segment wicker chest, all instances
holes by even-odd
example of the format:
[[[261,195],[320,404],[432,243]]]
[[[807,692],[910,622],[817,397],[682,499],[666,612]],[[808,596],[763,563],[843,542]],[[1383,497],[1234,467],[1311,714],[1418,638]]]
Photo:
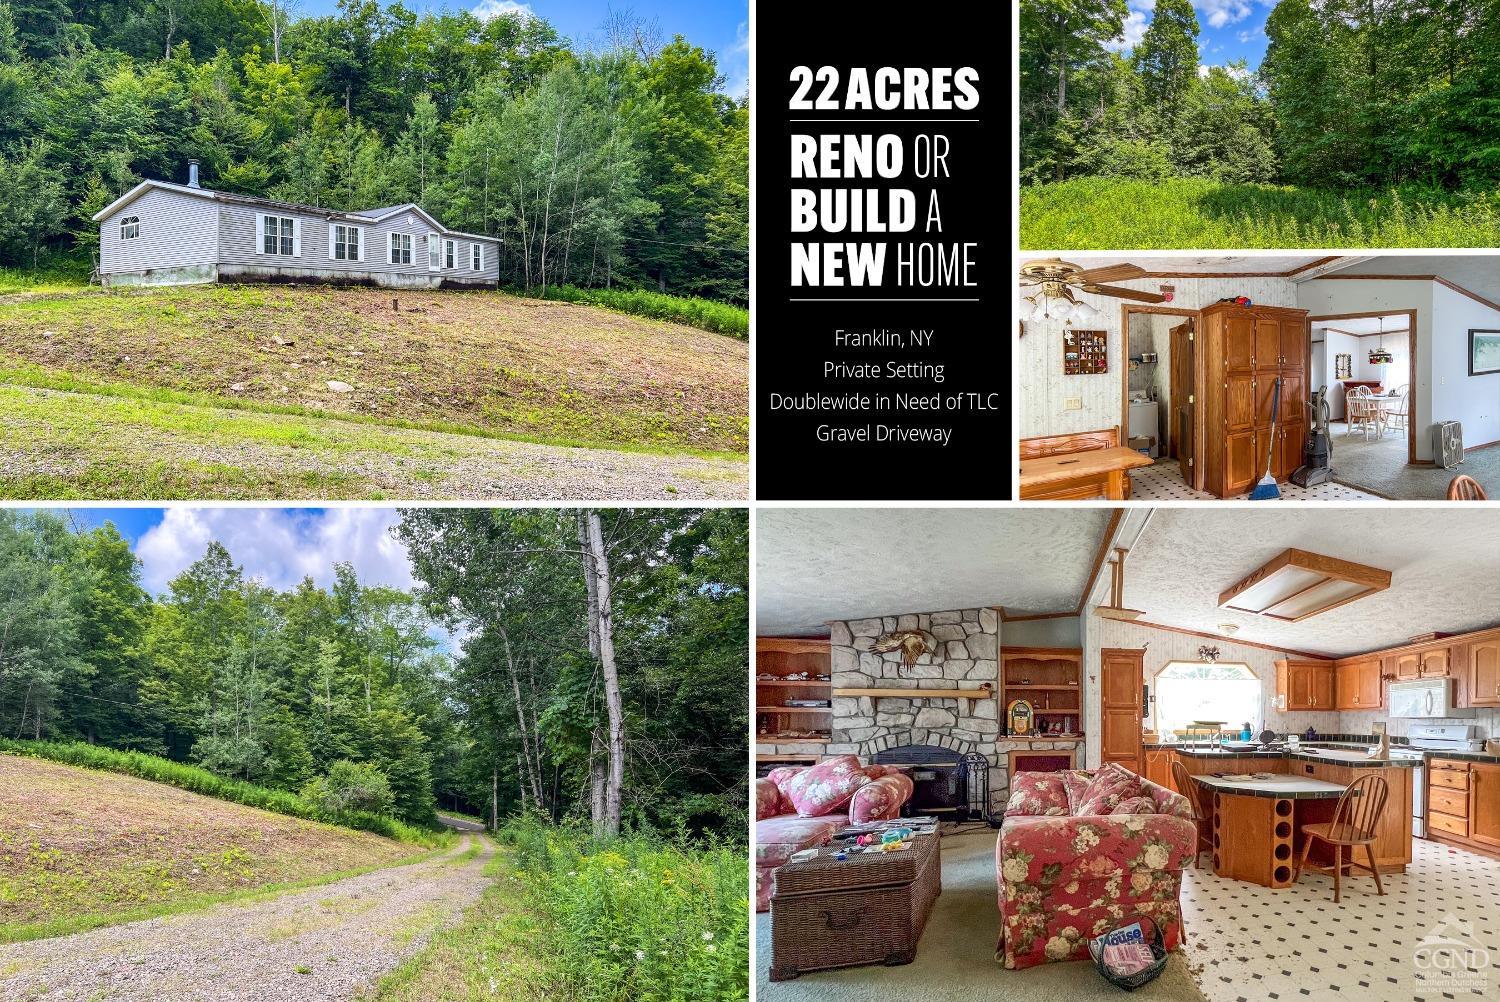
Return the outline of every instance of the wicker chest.
[[[844,861],[835,860],[832,850],[823,849],[815,859],[787,864],[776,871],[776,889],[771,899],[772,953],[769,976],[772,981],[788,980],[808,971],[871,964],[899,965],[911,962],[929,914],[941,890],[939,837],[919,836],[908,851],[885,854],[857,854]]]

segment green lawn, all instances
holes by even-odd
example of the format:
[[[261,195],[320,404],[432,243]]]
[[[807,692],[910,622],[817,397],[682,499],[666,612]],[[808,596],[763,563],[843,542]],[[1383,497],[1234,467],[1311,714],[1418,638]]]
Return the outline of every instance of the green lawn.
[[[1331,191],[1271,185],[1221,184],[1205,179],[1178,179],[1156,182],[1103,178],[1080,178],[1059,183],[1024,187],[1021,194],[1021,247],[1028,249],[1096,249],[1500,247],[1500,192],[1444,192],[1412,187],[1380,191]]]

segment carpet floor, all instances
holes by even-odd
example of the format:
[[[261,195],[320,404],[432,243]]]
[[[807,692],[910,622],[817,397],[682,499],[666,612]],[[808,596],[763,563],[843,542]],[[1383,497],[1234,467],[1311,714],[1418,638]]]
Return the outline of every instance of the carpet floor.
[[[1012,998],[1038,1002],[1086,1002],[1097,999],[1169,1000],[1173,1002],[1205,1002],[1181,952],[1173,955],[1162,977],[1131,994],[1106,982],[1088,962],[1054,963],[1012,972],[993,959],[998,922],[994,849],[997,832],[985,829],[945,837],[942,847],[942,889],[912,964],[894,967],[872,966],[811,973],[790,981],[771,983],[767,977],[770,961],[770,914],[756,915],[756,997],[759,1002],[865,1002],[878,998],[931,1000],[935,1002],[970,1002],[977,998]]]
[[[1367,441],[1358,436],[1345,437],[1343,423],[1331,426],[1332,464],[1336,481],[1395,500],[1440,500],[1444,498],[1450,481],[1461,473],[1477,480],[1492,499],[1500,498],[1500,446],[1468,451],[1464,462],[1452,470],[1429,466],[1407,466],[1407,443],[1404,436]]]

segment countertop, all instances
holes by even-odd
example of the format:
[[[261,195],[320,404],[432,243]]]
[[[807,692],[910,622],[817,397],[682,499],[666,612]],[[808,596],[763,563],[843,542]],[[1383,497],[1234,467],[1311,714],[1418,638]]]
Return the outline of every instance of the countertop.
[[[1339,784],[1313,779],[1291,776],[1277,776],[1267,779],[1241,780],[1208,776],[1194,776],[1194,780],[1215,789],[1222,794],[1247,796],[1271,799],[1336,799],[1344,794],[1346,787]]]
[[[1393,757],[1386,759],[1370,759],[1365,753],[1366,745],[1351,743],[1330,744],[1326,746],[1304,745],[1298,751],[1280,750],[1239,750],[1190,747],[1171,743],[1156,743],[1144,747],[1171,749],[1185,756],[1206,760],[1256,759],[1275,760],[1280,759],[1322,762],[1357,768],[1391,767],[1402,768],[1414,768],[1422,764],[1423,760],[1415,758]],[[1449,757],[1448,753],[1438,753],[1438,757]],[[1482,756],[1489,759],[1496,756]],[[1450,757],[1462,757],[1456,754]]]

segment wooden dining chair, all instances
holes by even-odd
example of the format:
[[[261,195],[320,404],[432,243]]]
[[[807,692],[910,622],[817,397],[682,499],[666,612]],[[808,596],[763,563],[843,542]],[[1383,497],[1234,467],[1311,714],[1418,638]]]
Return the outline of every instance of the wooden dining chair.
[[[1402,387],[1397,391],[1398,401],[1394,406],[1381,411],[1382,428],[1381,433],[1382,437],[1387,430],[1406,431],[1409,415],[1409,387]]]
[[[1371,421],[1378,421],[1376,405],[1370,399],[1371,393],[1368,387],[1360,386],[1351,389],[1346,395],[1346,437],[1352,435],[1357,429],[1367,437]]]
[[[1189,800],[1194,821],[1197,826],[1197,850],[1194,857],[1194,869],[1198,868],[1198,857],[1205,850],[1212,852],[1212,841],[1208,833],[1210,825],[1202,823],[1210,820],[1210,813],[1202,801],[1206,791],[1189,774],[1182,762],[1174,759],[1171,765],[1173,781],[1179,792]]]
[[[1304,846],[1292,879],[1296,883],[1304,868],[1332,874],[1334,881],[1334,903],[1340,902],[1342,872],[1347,867],[1367,870],[1373,875],[1377,888],[1377,894],[1383,896],[1383,888],[1373,852],[1373,844],[1388,795],[1388,788],[1384,779],[1375,775],[1365,775],[1350,784],[1338,801],[1332,821],[1303,825]],[[1322,840],[1334,849],[1334,866],[1328,867],[1306,863],[1313,840]],[[1362,845],[1369,865],[1355,861],[1354,850]],[[1349,850],[1346,860],[1344,850]]]
[[[1487,494],[1481,485],[1472,478],[1466,475],[1458,475],[1451,481],[1447,491],[1447,500],[1454,501],[1484,501],[1489,500]]]

